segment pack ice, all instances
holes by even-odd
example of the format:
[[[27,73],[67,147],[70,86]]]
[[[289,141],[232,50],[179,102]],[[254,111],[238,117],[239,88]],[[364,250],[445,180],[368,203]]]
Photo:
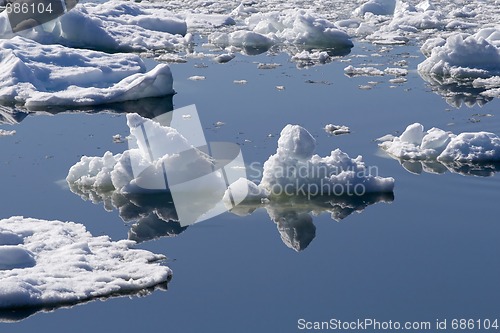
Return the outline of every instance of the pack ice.
[[[98,298],[141,293],[167,282],[172,274],[169,268],[158,263],[166,257],[133,247],[136,242],[124,240],[113,242],[106,236],[93,237],[82,224],[72,222],[50,221],[27,218],[17,216],[0,220],[0,304],[1,317],[9,311],[21,308],[48,309],[87,301]]]
[[[0,74],[0,102],[23,104],[29,109],[39,109],[51,106],[85,106],[133,100],[149,97],[155,97],[173,94],[173,81],[170,69],[167,64],[160,64],[150,71],[146,73],[146,67],[143,61],[139,56],[131,54],[109,54],[97,51],[84,50],[68,48],[60,45],[43,45],[31,40],[17,36],[9,40],[0,40],[0,66],[3,70]]]

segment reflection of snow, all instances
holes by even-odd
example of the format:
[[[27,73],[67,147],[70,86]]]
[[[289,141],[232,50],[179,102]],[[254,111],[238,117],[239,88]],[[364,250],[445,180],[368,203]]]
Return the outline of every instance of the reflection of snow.
[[[167,192],[161,193],[122,193],[119,191],[98,187],[79,185],[73,183],[69,183],[71,191],[80,196],[83,200],[90,201],[95,204],[102,203],[105,210],[110,211],[116,209],[121,219],[125,222],[131,224],[128,238],[137,242],[142,242],[161,237],[169,237],[176,236],[188,228],[180,226],[171,195]]]
[[[262,202],[250,201],[244,202],[230,211],[237,215],[242,216],[250,214],[260,208],[265,208],[269,216],[276,224],[282,240],[288,247],[298,251],[304,250],[316,236],[316,228],[313,223],[313,217],[323,213],[327,213],[331,215],[332,220],[339,221],[344,219],[354,212],[361,213],[364,209],[373,204],[380,202],[392,202],[394,197],[392,193],[386,193],[382,194],[373,194],[362,196],[341,197],[335,196],[327,196],[312,198],[300,196],[288,197],[270,201],[264,199]]]
[[[470,107],[474,107],[475,105],[482,106],[489,102],[493,99],[493,96],[488,96],[484,94],[488,91],[486,88],[478,86],[477,87],[473,86],[472,82],[461,81],[443,77],[435,74],[426,73],[418,71],[421,78],[429,84],[432,91],[444,98],[447,104],[455,108],[459,108],[463,105]]]
[[[462,133],[458,135],[437,128],[433,128],[425,132],[423,126],[417,122],[408,126],[404,132],[398,137],[387,135],[379,139],[379,146],[383,149],[392,157],[399,160],[404,168],[413,173],[419,174],[423,171],[434,173],[443,173],[447,170],[465,175],[490,176],[500,168],[500,139],[497,135],[487,132],[480,132]]]
[[[71,222],[47,221],[19,217],[14,217],[0,221],[0,307],[0,320],[20,320],[40,310],[48,310],[63,306],[68,306],[98,298],[122,295],[143,294],[154,288],[159,287],[171,278],[171,269],[161,265],[157,262],[166,258],[161,255],[157,255],[148,251],[132,248],[135,242],[125,240],[113,242],[107,236],[93,237],[83,225]]]

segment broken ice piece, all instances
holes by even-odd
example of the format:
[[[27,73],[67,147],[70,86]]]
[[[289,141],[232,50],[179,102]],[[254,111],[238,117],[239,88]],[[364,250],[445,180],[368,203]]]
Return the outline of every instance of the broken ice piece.
[[[337,135],[348,134],[351,132],[350,131],[349,127],[343,125],[339,125],[327,124],[324,128],[325,132],[326,132],[331,135]]]

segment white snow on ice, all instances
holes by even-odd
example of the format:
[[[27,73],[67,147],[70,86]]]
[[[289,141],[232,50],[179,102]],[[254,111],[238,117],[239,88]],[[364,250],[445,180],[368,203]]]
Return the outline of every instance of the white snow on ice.
[[[450,132],[435,128],[425,131],[423,125],[415,123],[408,126],[404,132],[398,137],[389,135],[378,139],[380,142],[379,146],[393,156],[401,159],[414,160],[436,160],[442,162],[475,163],[500,161],[500,138],[493,133],[485,132],[467,132],[456,135]]]
[[[151,288],[168,281],[172,273],[168,267],[160,265],[159,261],[166,258],[162,255],[154,254],[148,251],[133,248],[135,242],[124,240],[113,242],[106,236],[93,237],[83,225],[71,222],[49,221],[19,217],[0,220],[0,304],[1,310],[23,307],[54,307],[82,302],[102,297],[131,294]]]
[[[139,56],[130,54],[109,54],[97,51],[73,49],[58,45],[43,45],[31,40],[18,36],[8,40],[0,40],[0,66],[3,70],[0,74],[0,101],[4,103],[22,103],[29,109],[37,109],[49,106],[83,106],[126,101],[149,97],[155,97],[173,94],[171,69],[165,64],[158,65],[146,74],[146,67],[143,61]]]

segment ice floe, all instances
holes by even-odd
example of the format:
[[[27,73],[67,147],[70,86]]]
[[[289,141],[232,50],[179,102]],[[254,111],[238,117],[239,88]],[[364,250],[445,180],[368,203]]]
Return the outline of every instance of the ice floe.
[[[109,1],[102,3],[80,3],[72,10],[55,20],[22,33],[21,35],[44,44],[50,44],[57,43],[71,47],[88,48],[106,51],[136,51],[165,49],[172,50],[184,47],[190,42],[189,38],[183,38],[187,31],[187,25],[185,20],[172,14],[170,10],[161,5],[150,2],[145,2],[138,4],[127,1]]]
[[[0,289],[0,316],[2,320],[18,320],[40,310],[48,310],[63,306],[68,306],[95,299],[123,295],[142,294],[168,282],[172,274],[169,268],[159,263],[166,257],[143,250],[133,248],[135,242],[124,240],[113,242],[106,236],[93,237],[81,224],[70,222],[50,221],[19,217],[0,220],[0,278],[2,282]]]
[[[337,135],[348,134],[351,132],[350,131],[349,127],[342,125],[327,124],[324,128],[325,132],[332,135]]]
[[[131,194],[142,193],[146,194],[169,193],[173,196],[177,203],[176,211],[182,226],[192,224],[222,213],[227,210],[222,200],[228,182],[232,182],[245,174],[245,169],[241,172],[226,173],[224,168],[237,169],[242,162],[239,148],[236,144],[224,143],[209,145],[199,133],[203,133],[199,119],[187,118],[179,110],[173,113],[163,115],[152,120],[143,118],[136,114],[127,114],[127,124],[130,130],[129,149],[120,154],[105,153],[103,157],[93,157],[83,156],[80,161],[70,168],[66,180],[71,188],[88,188],[92,191],[96,189],[102,192],[113,191],[123,194]],[[171,126],[171,123],[175,123],[176,128],[182,128],[183,135]],[[192,112],[190,116],[197,118]]]
[[[386,151],[389,155],[399,160],[410,171],[417,173],[422,171],[421,161],[429,172],[440,173],[449,170],[456,173],[488,176],[497,170],[500,163],[500,139],[496,134],[487,132],[465,132],[457,135],[434,127],[424,132],[423,124],[415,123],[408,126],[400,136],[387,135],[378,139],[380,147]]]
[[[427,73],[456,80],[482,78],[486,78],[500,74],[500,30],[493,28],[485,28],[472,35],[465,33],[456,33],[450,36],[446,39],[441,38],[433,39],[429,39],[421,48],[423,54],[428,58],[418,65],[419,72]]]
[[[146,73],[146,66],[140,56],[129,54],[109,54],[97,51],[79,50],[57,45],[43,45],[31,40],[18,36],[8,40],[0,40],[0,66],[4,69],[0,75],[0,102],[5,103],[14,103],[23,104],[29,109],[38,109],[50,106],[86,106],[120,102],[167,95],[174,93],[172,86],[173,81],[169,65],[161,64]]]
[[[361,197],[371,193],[392,193],[394,186],[394,179],[390,177],[385,178],[380,176],[370,168],[366,167],[360,155],[353,159],[339,149],[333,150],[329,156],[324,157],[314,154],[316,147],[316,141],[308,131],[299,125],[288,125],[281,131],[276,154],[270,156],[263,166],[262,178],[258,186],[248,179],[241,179],[230,185],[223,199],[228,202],[231,195],[236,198],[242,193],[248,193],[244,202],[260,202],[265,199],[273,200],[282,197],[305,197],[309,198],[331,196]]]

